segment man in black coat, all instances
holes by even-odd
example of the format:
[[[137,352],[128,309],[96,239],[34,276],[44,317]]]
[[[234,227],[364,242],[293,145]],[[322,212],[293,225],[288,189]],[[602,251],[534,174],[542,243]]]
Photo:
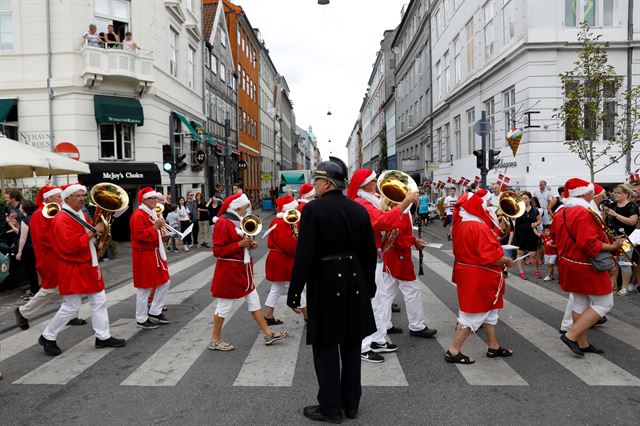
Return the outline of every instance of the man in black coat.
[[[357,417],[361,394],[360,347],[362,339],[376,330],[371,301],[375,294],[376,243],[368,214],[362,206],[344,196],[348,171],[346,165],[338,158],[330,157],[330,161],[322,162],[314,173],[315,187],[318,199],[306,205],[300,223],[299,236],[287,301],[287,305],[295,309],[300,306],[300,296],[306,284],[308,317],[307,334],[307,344],[312,345],[314,364],[319,385],[318,399],[319,405],[304,407],[304,415],[313,420],[337,423],[343,421],[342,408],[349,419]]]

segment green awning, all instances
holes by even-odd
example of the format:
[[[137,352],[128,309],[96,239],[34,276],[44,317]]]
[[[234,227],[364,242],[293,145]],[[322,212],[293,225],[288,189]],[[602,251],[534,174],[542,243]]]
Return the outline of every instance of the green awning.
[[[129,98],[105,96],[95,95],[94,100],[95,117],[98,124],[113,123],[130,124],[140,126],[144,124],[144,118],[143,109],[139,101],[134,98]]]
[[[183,124],[186,128],[192,135],[195,140],[201,141],[202,139],[200,135],[191,124],[189,120],[186,117],[179,113],[175,112],[173,112]]]
[[[209,145],[215,148],[218,144],[216,139],[210,134],[208,132],[204,131],[202,134],[207,141],[208,141]]]
[[[194,120],[191,120],[191,123],[193,127],[197,130],[202,131],[204,131],[205,127],[200,123]]]
[[[0,122],[5,122],[10,113],[11,109],[15,106],[17,105],[17,101],[16,97],[11,99],[0,99]]]

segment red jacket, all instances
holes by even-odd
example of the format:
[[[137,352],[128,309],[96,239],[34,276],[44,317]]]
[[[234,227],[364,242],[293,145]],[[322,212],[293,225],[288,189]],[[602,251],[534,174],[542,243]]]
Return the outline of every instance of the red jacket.
[[[551,229],[551,236],[554,240],[558,249],[558,268],[560,285],[564,291],[591,295],[604,295],[612,292],[611,283],[608,271],[597,272],[591,265],[589,259],[602,250],[603,242],[607,240],[604,232],[586,208],[581,206],[569,207],[565,205],[554,217]],[[567,227],[571,235],[567,233]],[[575,238],[575,242],[571,237]]]
[[[363,206],[368,212],[372,225],[376,241],[376,247],[380,250],[382,238],[381,232],[392,230],[401,226],[401,214],[399,206],[385,212],[382,211],[368,201],[356,196],[354,200]]]
[[[53,219],[53,236],[54,246],[57,253],[57,273],[60,295],[79,294],[93,294],[104,290],[104,283],[99,266],[92,266],[91,252],[89,246],[89,239],[85,227],[61,210]],[[90,223],[90,219],[84,214],[85,221]]]
[[[413,226],[410,214],[403,214],[401,217],[401,223],[398,234],[393,244],[384,255],[383,258],[385,267],[384,270],[394,278],[405,281],[411,281],[416,280],[415,268],[413,263],[411,250],[417,238],[413,234]]]
[[[58,287],[56,268],[57,263],[53,240],[53,219],[48,219],[42,216],[42,207],[35,211],[29,223],[29,231],[31,235],[36,261],[36,269],[41,279],[41,287],[47,289],[52,289]]]
[[[168,267],[167,262],[160,257],[159,248],[159,244],[164,244],[160,241],[157,230],[153,226],[148,213],[141,209],[136,209],[132,214],[130,218],[130,233],[132,254],[133,274],[133,279],[134,287],[139,288],[155,288],[169,281]]]
[[[217,260],[215,264],[214,274],[211,289],[212,296],[227,299],[238,299],[243,297],[250,293],[255,287],[253,280],[253,260],[248,264],[243,264],[244,254],[244,248],[240,247],[237,243],[243,239],[236,231],[237,229],[232,221],[223,215],[218,220],[215,225],[212,239],[213,243],[213,253]]]
[[[484,223],[473,221],[464,221],[454,225],[455,238],[453,243],[454,263],[452,280],[457,286],[458,299],[460,310],[467,313],[483,313],[495,309],[501,309],[503,305],[503,296],[505,289],[505,281],[502,273],[503,267],[494,265],[504,254],[502,246],[490,228]]]
[[[296,246],[297,244],[297,238],[293,235],[293,231],[290,225],[281,218],[276,218],[272,221],[270,226],[277,225],[275,229],[268,235],[268,245],[269,251],[266,262],[266,280],[273,282],[289,282],[291,277]]]

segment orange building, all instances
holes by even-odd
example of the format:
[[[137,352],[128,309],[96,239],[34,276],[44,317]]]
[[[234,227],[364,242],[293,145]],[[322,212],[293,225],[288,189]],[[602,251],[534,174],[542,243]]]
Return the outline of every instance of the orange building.
[[[240,157],[247,165],[246,170],[240,170],[240,176],[244,183],[244,189],[255,206],[259,200],[260,182],[260,141],[259,82],[260,42],[241,6],[236,5],[227,0],[223,0],[224,8],[233,56],[238,87],[238,107],[237,116]],[[217,4],[219,0],[202,0],[206,4]]]

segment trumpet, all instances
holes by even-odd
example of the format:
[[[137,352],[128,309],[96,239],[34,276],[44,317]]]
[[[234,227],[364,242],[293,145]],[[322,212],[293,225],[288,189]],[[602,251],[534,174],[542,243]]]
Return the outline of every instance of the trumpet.
[[[174,236],[179,236],[182,241],[191,231],[193,227],[193,224],[188,227],[185,232],[181,232],[173,228],[165,223],[161,229],[165,235]],[[150,215],[149,216],[151,223],[155,224],[158,219],[164,210],[163,204],[158,203],[154,208],[154,212],[156,213],[157,217]]]
[[[48,219],[52,219],[60,210],[61,208],[59,204],[54,202],[50,202],[45,204],[44,205],[41,212],[44,217]]]
[[[298,229],[297,225],[301,217],[301,213],[296,209],[290,209],[285,211],[283,215],[283,220],[291,226],[293,233],[296,238],[298,237]]]
[[[241,226],[242,231],[244,232],[246,236],[253,237],[261,232],[262,228],[262,223],[261,219],[257,216],[252,214],[249,214],[242,219]]]

